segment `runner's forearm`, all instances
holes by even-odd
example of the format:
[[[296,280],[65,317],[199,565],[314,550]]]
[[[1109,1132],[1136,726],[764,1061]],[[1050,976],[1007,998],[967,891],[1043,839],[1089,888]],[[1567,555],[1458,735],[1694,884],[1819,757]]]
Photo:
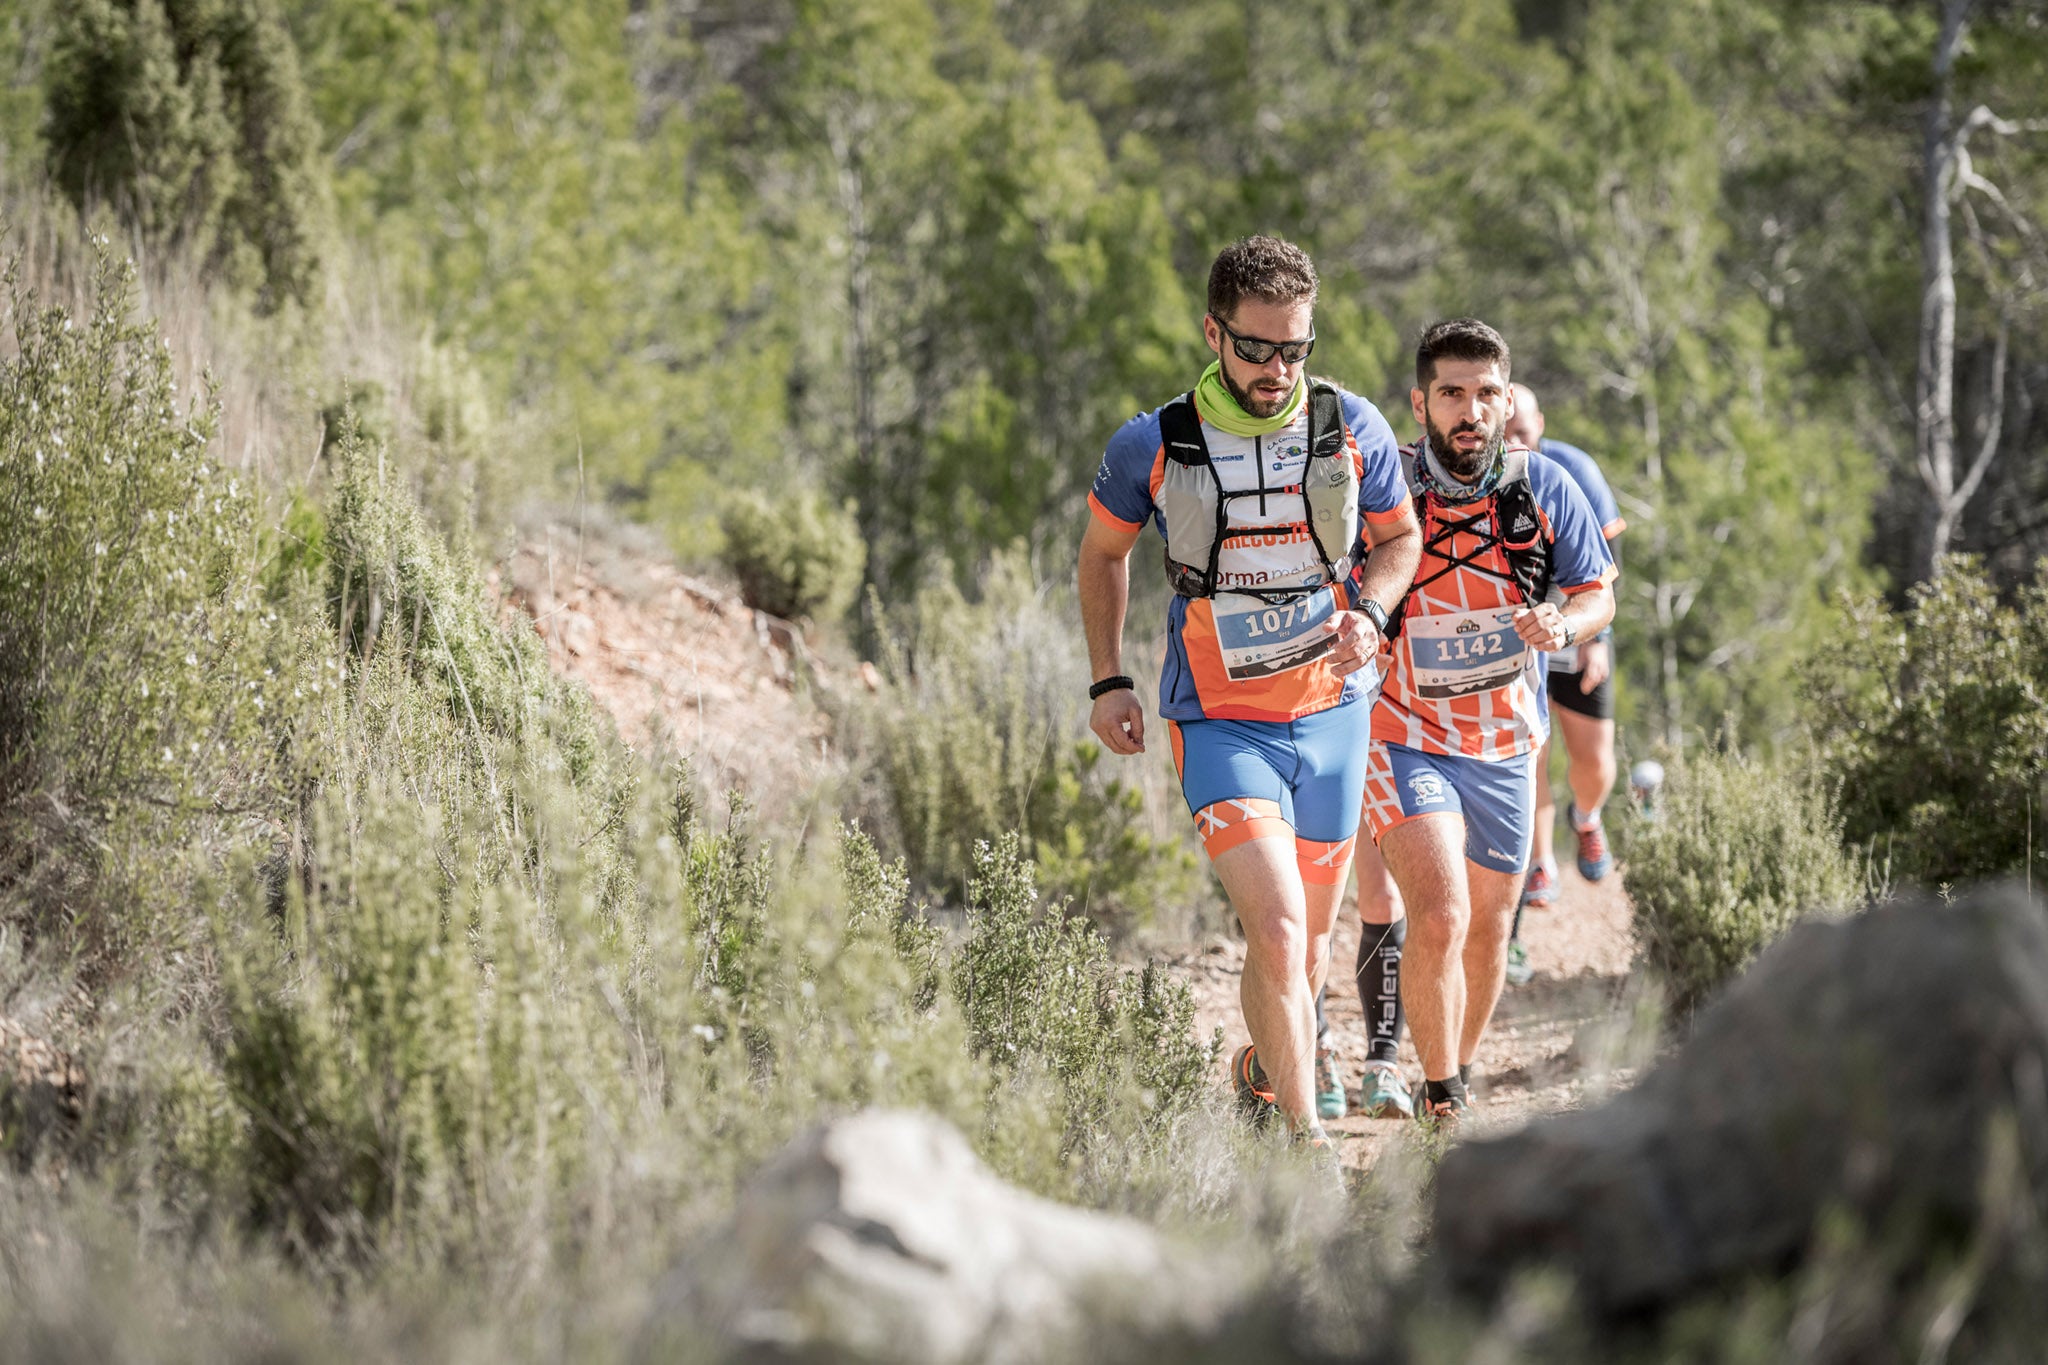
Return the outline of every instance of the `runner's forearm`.
[[[1611,586],[1604,586],[1572,595],[1560,610],[1561,617],[1573,627],[1576,638],[1580,640],[1591,640],[1610,624],[1615,614],[1616,606],[1615,595]]]
[[[1077,567],[1078,593],[1091,669],[1091,681],[1122,674],[1121,639],[1128,601],[1128,555],[1113,555],[1084,542]]]
[[[1357,602],[1371,598],[1390,614],[1412,584],[1422,555],[1422,543],[1419,526],[1412,514],[1383,530],[1375,527],[1374,542],[1360,573]]]

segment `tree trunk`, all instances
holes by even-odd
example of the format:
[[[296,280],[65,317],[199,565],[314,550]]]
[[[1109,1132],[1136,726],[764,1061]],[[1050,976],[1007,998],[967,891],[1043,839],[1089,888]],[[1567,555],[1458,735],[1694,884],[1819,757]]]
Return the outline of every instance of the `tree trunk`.
[[[1934,87],[1926,117],[1923,174],[1922,284],[1916,388],[1916,460],[1919,474],[1929,496],[1921,554],[1915,569],[1918,581],[1937,577],[1961,510],[1956,486],[1954,400],[1956,301],[1950,203],[1958,150],[1952,115],[1953,66],[1977,0],[1943,0],[1940,32],[1933,60]]]
[[[868,551],[867,574],[870,584],[879,581],[876,568],[881,545],[883,513],[883,481],[875,405],[875,364],[872,339],[873,302],[869,228],[866,215],[862,133],[858,114],[835,110],[828,118],[828,140],[835,165],[838,195],[848,238],[847,296],[849,315],[849,343],[854,395],[854,424],[857,516],[861,534]]]

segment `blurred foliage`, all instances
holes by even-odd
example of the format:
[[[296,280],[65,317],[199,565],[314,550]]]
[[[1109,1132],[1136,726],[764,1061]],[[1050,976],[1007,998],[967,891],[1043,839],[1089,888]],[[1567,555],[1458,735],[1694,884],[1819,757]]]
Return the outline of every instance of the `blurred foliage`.
[[[1809,763],[1753,758],[1732,747],[1696,749],[1670,767],[1658,798],[1655,819],[1618,819],[1616,828],[1634,914],[1634,936],[1648,963],[1664,978],[1673,1012],[1684,1016],[1732,978],[1803,915],[1846,913],[1864,900],[1870,888],[1859,858],[1842,847],[1842,821],[1830,783]]]
[[[743,600],[752,607],[789,620],[809,618],[830,622],[842,615],[858,593],[865,555],[852,505],[836,507],[814,487],[799,486],[774,492],[743,492],[733,496],[721,518],[723,560],[738,582]]]
[[[1875,597],[1852,600],[1832,640],[1807,663],[1806,690],[1830,773],[1839,786],[1847,836],[1889,862],[1896,876],[1932,887],[2026,872],[2048,886],[2048,881],[2048,585],[2048,560],[2037,565],[2034,581],[2001,603],[1981,565],[1958,557],[1939,580],[1914,589],[1904,610],[1894,613]]]
[[[1630,520],[1618,631],[1624,724],[1678,748],[1660,822],[1621,830],[1642,945],[1687,1003],[1712,991],[1793,919],[1863,893],[1862,858],[1932,881],[2018,867],[2040,840],[2047,586],[2019,582],[2048,544],[2042,208],[2048,138],[1984,126],[1957,197],[1959,435],[1999,441],[1946,578],[1900,604],[1921,514],[1911,440],[1933,5],[1692,0],[1342,0],[1273,9],[1113,0],[532,0],[28,0],[0,8],[0,204],[62,190],[121,212],[157,277],[204,269],[167,352],[104,252],[94,309],[12,290],[0,366],[0,1004],[67,1030],[94,1068],[95,1103],[75,1134],[8,1135],[10,1159],[63,1177],[62,1206],[0,1188],[1,1327],[35,1354],[604,1358],[615,1354],[678,1245],[721,1217],[742,1174],[806,1123],[872,1101],[924,1106],[962,1126],[998,1171],[1041,1192],[1164,1218],[1249,1224],[1304,1267],[1300,1305],[1358,1302],[1357,1283],[1412,1284],[1308,1234],[1335,1202],[1223,1117],[1186,993],[1115,963],[1097,932],[1189,903],[1201,880],[1165,765],[1112,764],[1081,727],[1085,667],[1064,574],[1103,440],[1199,373],[1203,272],[1222,241],[1258,229],[1298,239],[1322,269],[1317,366],[1405,420],[1409,338],[1428,318],[1473,311],[1503,326],[1558,435],[1602,459]],[[836,718],[866,775],[861,833],[761,835],[740,803],[706,815],[687,776],[627,750],[521,623],[504,623],[470,532],[573,475],[702,562],[723,538],[791,612],[836,616],[853,579],[886,685]],[[2038,1342],[2039,1221],[2015,1218],[1937,1285],[1899,1297],[1891,1255],[1825,1245],[1797,1283],[1749,1290],[1624,1343],[1584,1336],[1556,1297],[1550,1337],[1528,1335],[1540,1285],[1489,1322],[1417,1292],[1416,1352],[1772,1356]],[[2036,5],[1982,5],[1957,68],[1957,106],[2040,120],[2048,35]],[[177,393],[226,314],[264,311],[229,392]],[[1730,719],[1745,747],[1786,752],[1817,727],[1822,765],[1698,744]],[[86,275],[40,232],[34,268],[54,296]],[[2000,412],[1991,367],[1997,330],[2011,337]]]
[[[1147,821],[1134,775],[1112,775],[1102,762],[1102,749],[1085,730],[1085,662],[1065,597],[1040,590],[1020,548],[992,559],[972,603],[948,582],[929,588],[900,617],[883,615],[885,688],[851,716],[854,750],[875,774],[875,825],[894,833],[917,884],[955,902],[976,875],[975,842],[997,832],[1014,833],[1050,895],[1077,900],[1087,915],[1102,923],[1140,924],[1193,894],[1198,873],[1186,838],[1159,837]]]
[[[187,245],[233,281],[253,289],[264,308],[310,301],[325,213],[325,179],[317,158],[319,136],[301,76],[296,48],[273,0],[80,0],[65,8],[49,63],[45,140],[52,176],[78,204],[109,203],[153,247]]]
[[[216,417],[211,394],[180,397],[157,330],[134,317],[133,268],[97,239],[93,312],[80,320],[25,291],[12,267],[6,277],[12,354],[0,360],[0,621],[0,847],[0,914],[31,934],[149,941],[162,887],[138,897],[153,913],[124,911],[152,866],[230,814],[261,804],[271,772],[261,727],[288,689],[265,663],[275,621],[250,572],[255,509],[247,477],[219,468],[208,449]]]

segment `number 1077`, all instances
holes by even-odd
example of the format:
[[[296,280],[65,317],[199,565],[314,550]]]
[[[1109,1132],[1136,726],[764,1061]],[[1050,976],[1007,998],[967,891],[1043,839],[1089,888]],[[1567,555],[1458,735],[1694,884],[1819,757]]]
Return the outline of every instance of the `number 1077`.
[[[1263,611],[1249,614],[1244,618],[1247,635],[1254,639],[1288,631],[1299,622],[1305,624],[1310,620],[1313,608],[1310,604],[1303,602],[1291,602],[1283,606],[1269,607]]]

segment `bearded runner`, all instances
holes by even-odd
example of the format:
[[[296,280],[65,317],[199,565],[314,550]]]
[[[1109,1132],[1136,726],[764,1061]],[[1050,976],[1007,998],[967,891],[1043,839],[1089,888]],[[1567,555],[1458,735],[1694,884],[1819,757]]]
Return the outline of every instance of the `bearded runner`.
[[[1408,919],[1399,964],[1401,1005],[1425,1073],[1414,1107],[1419,1118],[1452,1119],[1469,1105],[1468,1074],[1502,989],[1511,920],[1529,854],[1534,755],[1548,733],[1542,697],[1542,656],[1599,633],[1613,617],[1615,568],[1586,498],[1562,469],[1503,435],[1514,410],[1507,342],[1483,321],[1462,319],[1431,325],[1419,342],[1411,407],[1424,439],[1400,453],[1404,476],[1422,509],[1423,555],[1414,581],[1390,625],[1392,667],[1372,723],[1364,817]],[[1562,590],[1562,604],[1547,599],[1553,583]]]
[[[1232,1061],[1239,1101],[1256,1117],[1279,1113],[1294,1132],[1324,1144],[1313,1095],[1334,1086],[1341,1111],[1342,1089],[1326,1052],[1318,1081],[1312,1003],[1327,971],[1328,945],[1358,826],[1370,708],[1378,686],[1377,655],[1387,610],[1410,584],[1420,545],[1390,426],[1371,404],[1305,372],[1314,343],[1315,269],[1299,248],[1270,237],[1250,237],[1223,250],[1211,268],[1203,338],[1217,358],[1190,392],[1126,424],[1110,441],[1094,484],[1078,568],[1082,614],[1094,676],[1091,728],[1116,755],[1145,751],[1144,709],[1121,663],[1130,553],[1148,522],[1159,527],[1173,591],[1158,698],[1187,804],[1247,939],[1241,995],[1250,1043]]]

